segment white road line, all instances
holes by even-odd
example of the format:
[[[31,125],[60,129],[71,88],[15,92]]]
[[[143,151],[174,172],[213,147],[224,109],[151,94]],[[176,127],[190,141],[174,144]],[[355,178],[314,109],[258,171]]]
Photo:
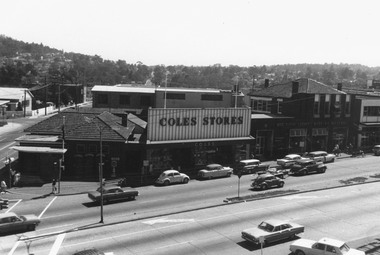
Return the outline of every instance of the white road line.
[[[22,201],[22,199],[19,199],[15,204],[6,211],[6,213],[10,212],[16,205]]]
[[[56,255],[58,252],[65,237],[66,233],[64,233],[59,235],[58,235],[56,240],[55,241],[51,250],[50,251],[49,255]]]
[[[17,241],[11,250],[8,254],[9,255],[13,255],[13,254],[17,248],[20,243],[20,241]]]
[[[38,217],[40,219],[42,216],[50,206],[55,200],[57,197],[57,196],[52,199],[52,200],[45,208]]]
[[[53,218],[60,217],[70,215],[72,215],[72,213],[68,213],[66,214],[54,215],[46,217],[43,218],[45,219]]]
[[[1,150],[5,149],[17,143],[15,142],[11,142],[11,143],[1,148],[0,149]]]

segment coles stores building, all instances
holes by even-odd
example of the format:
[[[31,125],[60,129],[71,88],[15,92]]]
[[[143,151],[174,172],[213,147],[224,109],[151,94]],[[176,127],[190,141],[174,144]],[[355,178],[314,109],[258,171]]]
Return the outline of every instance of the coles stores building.
[[[160,173],[167,168],[180,169],[181,171],[191,173],[201,168],[210,163],[216,163],[233,166],[238,161],[242,159],[249,158],[252,144],[254,140],[250,135],[251,115],[250,108],[213,108],[203,109],[189,108],[185,109],[173,108],[169,109],[155,108],[150,108],[148,112],[146,163],[147,170],[151,174],[155,175]]]

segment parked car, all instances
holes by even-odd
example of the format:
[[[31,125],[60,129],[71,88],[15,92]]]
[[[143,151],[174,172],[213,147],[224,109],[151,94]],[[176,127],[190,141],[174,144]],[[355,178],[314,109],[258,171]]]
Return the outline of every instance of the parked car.
[[[176,183],[182,183],[186,184],[189,182],[190,178],[189,176],[183,173],[181,173],[176,170],[166,170],[161,174],[155,182],[155,184],[161,185],[165,185],[165,186]]]
[[[27,215],[19,216],[16,213],[10,212],[6,213],[1,213],[0,216],[0,234],[9,234],[35,230],[36,226],[40,223],[40,219],[35,215],[29,214],[31,215]]]
[[[277,159],[277,164],[282,167],[284,168],[288,168],[292,166],[295,162],[299,160],[304,159],[301,155],[295,154],[289,154],[284,157],[285,158],[279,159]]]
[[[266,244],[282,240],[290,239],[294,239],[300,233],[304,232],[304,227],[296,223],[293,223],[281,220],[272,219],[268,220],[262,222],[256,227],[248,229],[242,231],[242,238],[249,242],[256,244],[260,244],[261,241]]]
[[[128,200],[134,200],[136,196],[140,193],[136,190],[129,188],[122,188],[118,186],[104,186],[101,188],[99,187],[96,191],[92,191],[88,192],[88,196],[92,201],[96,202],[100,202],[101,200],[101,189],[103,189],[103,203],[107,203],[111,201]]]
[[[251,174],[257,171],[261,171],[260,170],[256,168],[261,164],[260,160],[256,159],[249,159],[245,160],[241,160],[238,164],[237,168],[235,169],[234,170],[234,174]]]
[[[225,167],[219,164],[208,164],[205,169],[199,170],[198,175],[199,178],[204,179],[208,179],[220,177],[229,177],[232,175],[233,169],[230,167]]]
[[[321,162],[316,162],[315,160],[309,159],[298,160],[291,168],[290,171],[291,174],[298,175],[304,175],[312,173],[323,173],[325,172],[327,168],[325,164]]]
[[[379,156],[380,154],[380,145],[375,145],[373,148],[373,152],[375,156]]]
[[[365,255],[365,251],[360,251],[349,247],[345,242],[329,238],[323,238],[318,241],[319,242],[315,241],[306,239],[301,239],[297,240],[290,245],[290,250],[293,254],[298,255],[316,255],[321,254],[325,255],[329,254],[333,255]]]
[[[329,162],[334,162],[336,157],[334,154],[331,154],[324,151],[313,151],[315,152],[310,152],[305,155],[306,158],[309,158],[314,160],[318,162],[328,163]]]
[[[269,188],[276,187],[280,187],[280,188],[284,186],[284,182],[283,179],[277,177],[271,174],[267,173],[259,175],[258,176],[252,183],[251,186],[254,189],[258,189],[265,190]]]

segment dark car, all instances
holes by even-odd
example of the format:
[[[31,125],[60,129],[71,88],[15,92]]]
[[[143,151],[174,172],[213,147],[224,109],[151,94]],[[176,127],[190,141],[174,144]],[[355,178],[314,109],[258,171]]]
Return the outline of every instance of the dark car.
[[[263,190],[274,187],[283,187],[284,185],[284,181],[281,179],[271,174],[265,173],[267,174],[262,174],[260,175],[252,182],[251,187],[254,189],[259,189]]]
[[[19,216],[16,214],[12,212],[7,212],[9,213],[1,213],[0,216],[0,234],[9,234],[19,232],[31,231],[35,230],[36,226],[40,223],[40,219],[35,215],[27,215]]]
[[[124,200],[134,200],[137,195],[138,197],[139,193],[137,190],[136,190],[129,188],[122,188],[118,186],[110,186],[106,187],[102,187],[103,191],[103,201],[104,203],[108,203],[109,201]],[[99,188],[95,191],[88,192],[88,197],[95,202],[100,202],[101,198],[101,188]]]
[[[327,168],[326,165],[321,162],[317,162],[314,160],[309,159],[305,159],[297,162],[291,167],[290,172],[291,174],[298,175],[304,175],[312,173],[323,173],[325,172]]]

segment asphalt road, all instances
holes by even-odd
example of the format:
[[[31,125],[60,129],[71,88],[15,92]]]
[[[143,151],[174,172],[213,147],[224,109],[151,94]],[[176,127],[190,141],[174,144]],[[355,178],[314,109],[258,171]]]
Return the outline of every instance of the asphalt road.
[[[380,219],[379,215],[380,201],[378,194],[378,183],[350,186],[332,190],[326,190],[273,198],[251,202],[234,204],[182,213],[174,215],[109,225],[99,228],[93,228],[33,239],[27,239],[20,241],[14,254],[49,254],[54,248],[55,244],[59,243],[59,254],[71,254],[75,251],[90,247],[96,247],[104,251],[122,255],[174,254],[261,254],[260,248],[245,241],[240,236],[242,230],[258,225],[263,219],[274,218],[294,221],[305,226],[305,232],[301,237],[316,240],[326,236],[347,241],[351,246],[356,247],[360,246],[370,239],[363,238],[372,236],[379,233]],[[270,245],[263,250],[263,254],[279,255],[289,254],[289,246],[292,241],[286,241]],[[5,249],[10,250],[16,241],[16,236],[11,236],[1,240],[9,240]]]
[[[37,231],[24,233],[26,237],[39,237],[31,242],[29,248],[38,250],[33,254],[69,254],[73,250],[99,245],[105,251],[116,251],[115,254],[159,254],[160,250],[165,254],[178,254],[171,250],[171,244],[155,252],[151,253],[145,248],[139,246],[154,247],[154,244],[164,247],[166,242],[159,243],[167,237],[155,236],[150,229],[159,226],[166,226],[170,229],[172,224],[184,227],[185,234],[177,229],[179,235],[188,235],[198,239],[198,230],[201,226],[187,226],[194,222],[195,218],[174,213],[188,210],[189,215],[203,215],[207,220],[205,224],[212,223],[215,219],[218,223],[209,227],[212,229],[221,227],[231,228],[234,242],[238,241],[236,234],[240,237],[240,230],[269,216],[283,218],[284,210],[290,210],[292,215],[291,220],[296,215],[302,219],[308,217],[307,209],[303,207],[297,210],[290,208],[275,210],[275,206],[270,205],[271,211],[254,216],[251,221],[247,216],[238,216],[239,221],[230,222],[227,211],[233,215],[240,215],[238,210],[246,211],[245,206],[254,205],[252,213],[268,203],[281,205],[285,201],[295,202],[310,203],[310,207],[321,206],[319,202],[325,200],[328,206],[341,206],[338,197],[346,194],[340,189],[326,189],[327,196],[317,199],[309,193],[231,205],[219,206],[225,204],[222,199],[237,195],[237,176],[234,177],[203,181],[192,180],[189,184],[164,187],[157,187],[153,186],[138,188],[141,194],[136,201],[109,204],[104,206],[104,218],[106,225],[111,223],[111,226],[75,231],[79,228],[98,226],[99,216],[99,206],[90,202],[86,195],[47,197],[12,204],[10,210],[22,214],[34,213],[41,218],[42,222]],[[326,188],[332,185],[340,185],[351,182],[358,182],[371,179],[375,180],[380,172],[378,168],[378,157],[366,157],[340,160],[329,165],[326,174],[317,174],[299,177],[288,177],[283,191],[290,190],[297,190],[301,191],[316,188]],[[217,243],[222,242],[218,247],[212,245],[213,241],[211,237],[215,235],[214,231],[201,230],[200,236],[206,236],[204,246],[210,246],[209,250],[205,248],[201,254],[213,254],[219,251],[219,246],[224,247],[221,251],[230,251],[234,246],[225,247],[225,239],[214,239]],[[14,235],[1,238],[0,243],[0,249],[9,252],[16,246],[13,254],[26,254],[23,246],[25,242],[16,243],[20,236]],[[344,198],[346,203],[359,203],[367,200],[366,194],[361,194],[360,189],[365,189],[369,184],[357,186],[356,191],[347,193],[354,196]],[[245,196],[263,193],[262,191],[253,191],[248,188],[252,177],[248,175],[241,178],[241,196]],[[139,234],[129,231],[134,228],[138,231],[152,235],[148,240]],[[56,253],[50,253],[55,242],[63,239]],[[363,214],[359,211],[348,217],[361,218]],[[149,218],[159,215],[163,218],[157,222]],[[352,221],[343,214],[339,221]],[[105,237],[104,241],[93,244],[93,240]],[[125,248],[124,243],[128,243],[128,247],[137,247],[136,251]],[[118,236],[129,239],[115,242],[111,240],[118,240]],[[193,209],[202,207],[206,209],[193,211]],[[245,254],[239,252],[235,253],[221,253],[224,254]],[[215,216],[218,212],[222,213],[220,218]],[[308,222],[313,229],[318,227]],[[343,212],[336,208],[332,209],[338,212]],[[144,231],[148,225],[150,230]],[[329,226],[333,232],[337,230]],[[111,239],[107,237],[117,235]],[[240,246],[246,246],[243,242]],[[134,226],[139,222],[138,227]]]

